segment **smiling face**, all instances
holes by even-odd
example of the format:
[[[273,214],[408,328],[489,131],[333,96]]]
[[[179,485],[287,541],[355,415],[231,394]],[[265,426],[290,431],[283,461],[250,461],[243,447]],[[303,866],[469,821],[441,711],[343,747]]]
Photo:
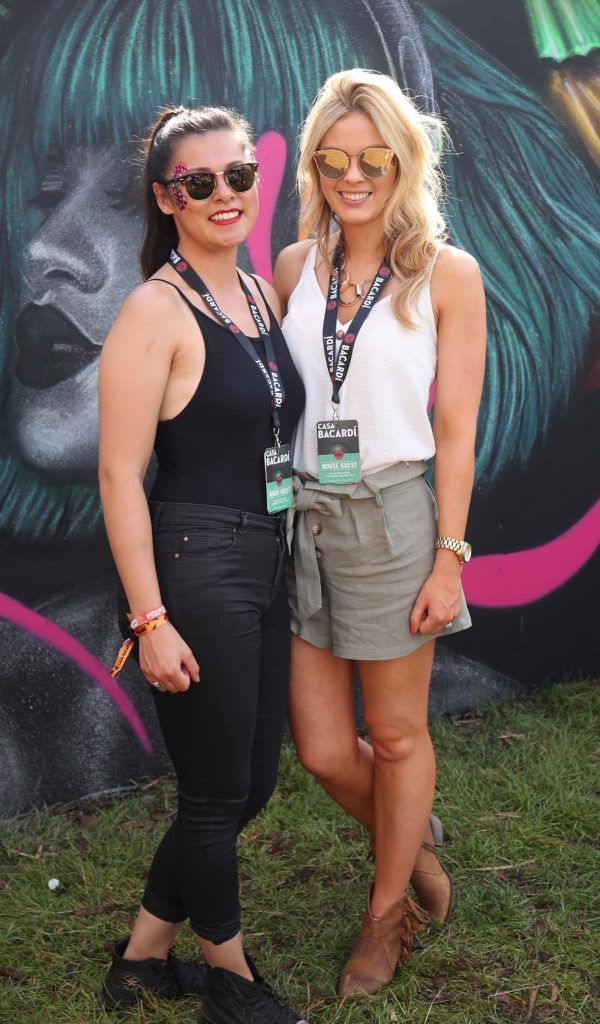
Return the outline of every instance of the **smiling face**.
[[[160,209],[174,217],[181,246],[185,247],[186,242],[210,252],[238,246],[245,241],[256,221],[258,214],[258,190],[256,182],[247,191],[238,192],[228,184],[223,174],[217,174],[215,188],[211,196],[203,200],[193,200],[182,185],[152,186]],[[167,170],[167,181],[182,174],[198,171],[218,172],[230,169],[251,161],[252,157],[231,132],[219,130],[197,135],[188,135],[173,148],[170,165]]]
[[[20,306],[15,326],[17,357],[15,372],[18,385],[14,429],[18,452],[27,463],[43,471],[95,475],[97,456],[97,363],[103,341],[126,294],[140,281],[136,258],[142,224],[135,203],[134,171],[115,147],[72,149],[63,162],[49,163],[36,201],[46,216],[26,250]]]
[[[343,178],[333,181],[319,174],[320,186],[324,197],[332,211],[343,224],[354,225],[367,224],[382,218],[388,199],[394,188],[398,171],[396,162],[387,174],[378,178],[367,177],[361,170],[356,156],[351,156],[348,170]],[[320,141],[318,149],[333,148],[340,149],[349,154],[356,154],[368,147],[387,147],[388,143],[382,137],[369,116],[361,111],[353,111],[337,120]]]

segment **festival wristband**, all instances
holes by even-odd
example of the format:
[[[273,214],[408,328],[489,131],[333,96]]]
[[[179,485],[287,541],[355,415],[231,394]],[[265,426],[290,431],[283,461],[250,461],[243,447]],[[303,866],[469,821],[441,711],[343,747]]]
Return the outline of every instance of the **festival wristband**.
[[[130,638],[128,638],[122,645],[118,653],[110,673],[111,677],[115,678],[121,670],[135,645],[135,641]]]
[[[140,625],[134,629],[135,635],[139,637],[154,630],[163,626],[169,622],[169,617],[165,614],[160,616],[157,618],[149,621]]]
[[[147,612],[142,613],[135,618],[130,620],[130,627],[134,630],[139,626],[162,615],[166,615],[166,608],[162,605]]]
[[[135,639],[127,638],[120,648],[110,673],[111,677],[115,678],[124,666],[135,644]],[[147,633],[152,631],[169,622],[167,615],[162,615],[139,626],[134,630],[137,638]]]

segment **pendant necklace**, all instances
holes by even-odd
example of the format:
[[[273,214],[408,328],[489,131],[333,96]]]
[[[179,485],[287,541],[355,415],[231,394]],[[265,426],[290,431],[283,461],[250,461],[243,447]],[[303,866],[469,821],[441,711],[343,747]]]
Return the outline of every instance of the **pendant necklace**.
[[[338,302],[341,307],[346,307],[354,305],[360,298],[361,302],[365,297],[372,283],[372,278],[364,279],[357,283],[351,281],[349,272],[344,269],[345,261],[345,253],[342,253],[340,269]],[[342,298],[342,292],[352,288],[354,295],[349,301]],[[390,281],[394,278],[391,274]]]

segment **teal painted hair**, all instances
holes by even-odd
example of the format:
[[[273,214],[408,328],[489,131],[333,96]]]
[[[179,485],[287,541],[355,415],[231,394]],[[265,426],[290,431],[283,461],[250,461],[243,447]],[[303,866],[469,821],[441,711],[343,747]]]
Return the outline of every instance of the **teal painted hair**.
[[[0,406],[5,426],[10,423],[10,367],[13,361],[12,338],[22,252],[42,220],[33,203],[47,155],[112,142],[122,147],[125,159],[136,160],[143,131],[165,104],[195,106],[208,104],[231,107],[247,115],[258,135],[267,130],[281,131],[292,145],[274,224],[274,250],[292,240],[295,222],[293,159],[298,125],[305,115],[318,85],[330,74],[349,64],[372,63],[390,71],[388,57],[366,1],[355,2],[351,18],[339,18],[339,6],[311,3],[282,4],[279,0],[153,0],[92,0],[82,5],[56,0],[43,5],[22,3],[0,69],[4,114],[0,127],[0,166],[5,177],[0,193],[0,209],[8,228],[0,266],[0,293],[2,297]],[[26,467],[10,447],[6,428],[0,456],[0,530],[47,542],[83,536],[100,525],[100,508],[96,483],[60,483]],[[428,68],[415,24],[406,12],[404,34],[414,37],[405,72],[395,70],[410,85],[428,81]],[[395,0],[395,10],[403,10],[403,0]]]
[[[536,445],[544,442],[552,418],[563,412],[579,381],[590,341],[590,320],[597,303],[600,274],[600,234],[594,227],[592,211],[597,208],[597,190],[573,140],[540,98],[506,69],[422,3],[418,3],[418,20],[434,70],[435,93],[457,152],[447,154],[444,167],[451,201],[445,211],[453,241],[476,257],[482,270],[488,302],[488,353],[485,386],[478,426],[477,475],[480,485],[496,479],[512,459],[524,465]]]
[[[242,110],[259,134],[268,129],[279,130],[292,142],[318,87],[329,74],[348,66],[372,67],[391,73],[430,107],[430,55],[439,107],[458,151],[447,155],[444,167],[452,200],[445,212],[455,243],[471,252],[481,264],[488,296],[489,318],[488,365],[478,433],[477,470],[479,481],[497,478],[512,458],[524,462],[545,435],[552,417],[565,407],[581,372],[600,267],[600,246],[591,233],[589,214],[596,202],[593,183],[573,143],[539,97],[424,4],[417,5],[418,28],[405,0],[353,0],[350,17],[341,19],[337,2],[283,4],[276,0],[138,0],[104,0],[79,6],[59,0],[42,6],[22,3],[0,71],[4,116],[0,125],[1,209],[7,228],[0,259],[2,358],[4,369],[12,364],[12,331],[23,249],[39,227],[41,215],[31,203],[48,153],[113,142],[134,158],[142,131],[164,104],[217,104]],[[0,458],[0,527],[7,532],[50,542],[84,535],[100,524],[98,490],[93,483],[62,483],[46,479],[21,464],[4,436]],[[274,225],[274,249],[292,239],[293,168],[289,160]],[[9,374],[3,371],[0,381],[4,425],[10,424]],[[372,14],[383,19],[385,34]]]

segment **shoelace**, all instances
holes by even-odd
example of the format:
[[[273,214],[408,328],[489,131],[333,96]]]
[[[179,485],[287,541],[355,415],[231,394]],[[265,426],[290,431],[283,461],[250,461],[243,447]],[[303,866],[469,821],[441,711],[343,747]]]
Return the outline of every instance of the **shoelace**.
[[[249,1001],[254,1021],[258,1024],[292,1024],[298,1019],[296,1013],[278,996],[267,982],[263,982],[257,985]],[[255,1016],[256,1012],[260,1016]],[[286,1014],[285,1018],[281,1014]]]

